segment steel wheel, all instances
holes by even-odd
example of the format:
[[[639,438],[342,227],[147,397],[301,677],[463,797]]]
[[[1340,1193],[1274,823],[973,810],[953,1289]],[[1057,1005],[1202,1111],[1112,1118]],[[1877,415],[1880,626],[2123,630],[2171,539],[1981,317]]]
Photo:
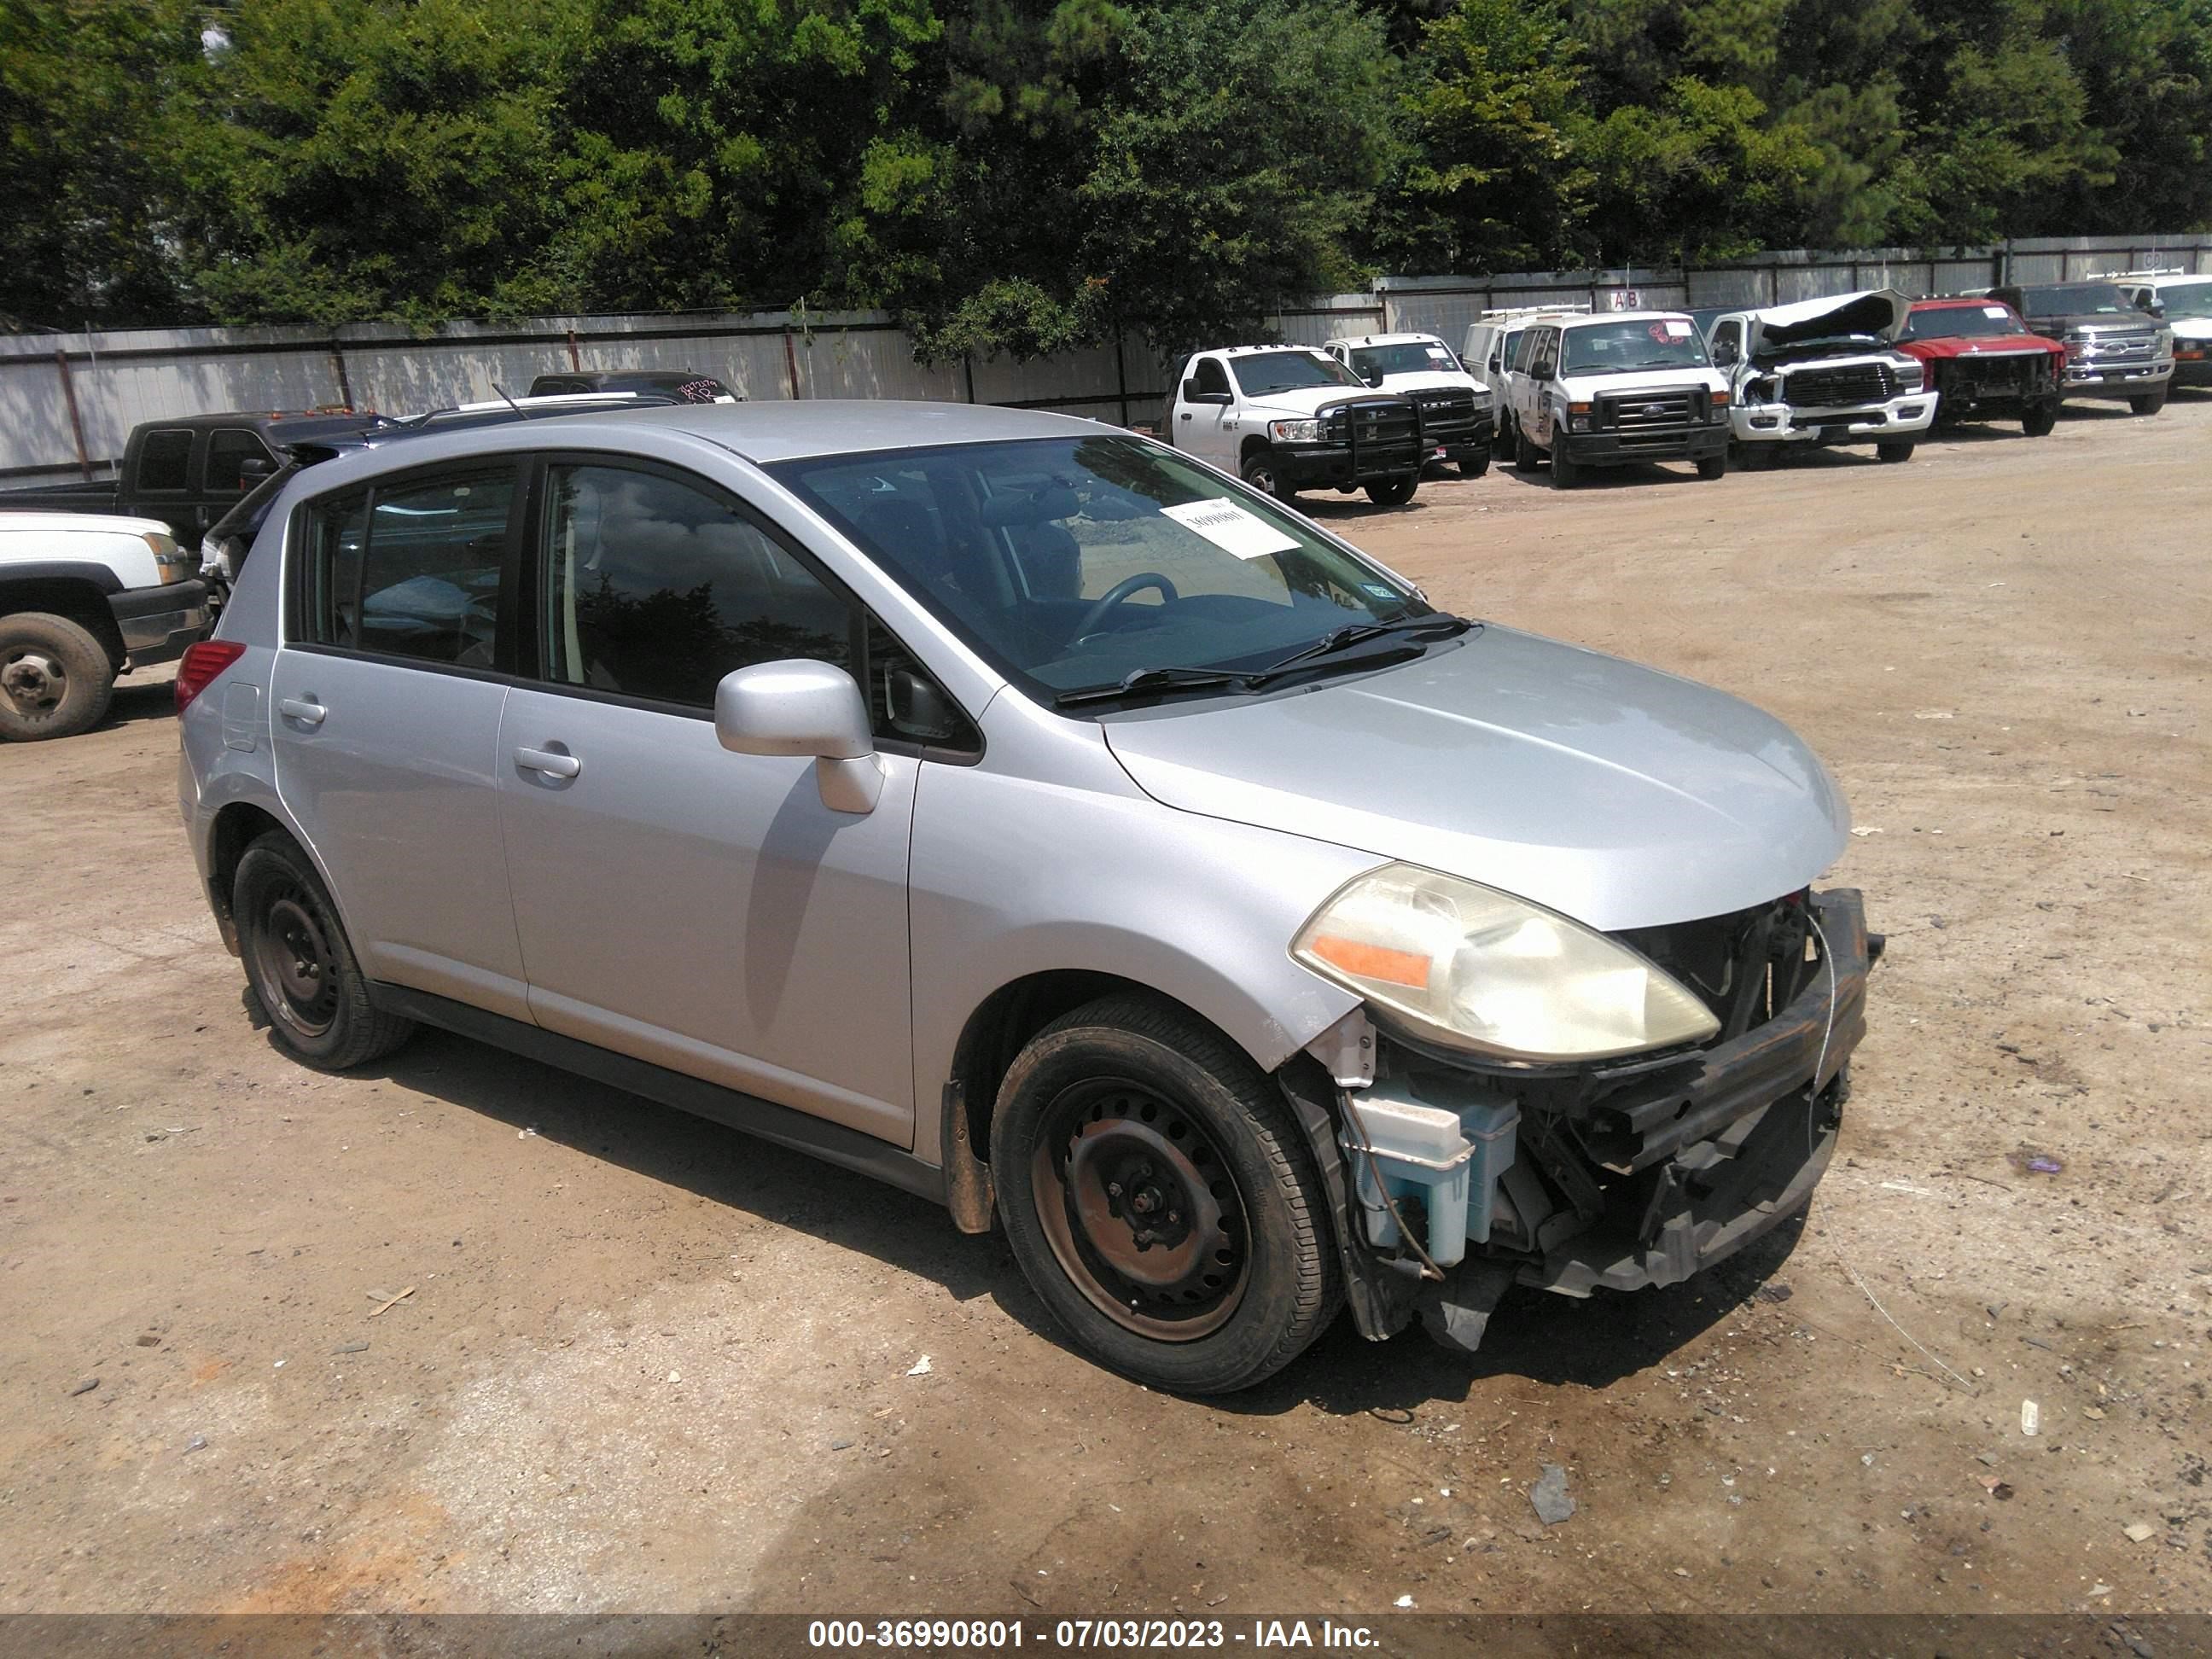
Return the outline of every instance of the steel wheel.
[[[34,647],[22,646],[11,650],[0,661],[0,686],[18,714],[27,721],[51,719],[67,695],[69,681],[66,667],[58,658]]]
[[[1069,1279],[1092,1304],[1125,1329],[1157,1340],[1188,1341],[1209,1334],[1228,1322],[1244,1297],[1252,1252],[1245,1211],[1231,1168],[1196,1119],[1149,1088],[1127,1079],[1108,1079],[1079,1084],[1061,1091],[1047,1109],[1030,1171],[1036,1209],[1054,1255]]]
[[[325,1036],[337,1016],[338,1005],[337,962],[312,896],[296,882],[281,885],[266,896],[261,925],[253,931],[252,966],[256,989],[267,1012],[296,1036],[311,1041]]]

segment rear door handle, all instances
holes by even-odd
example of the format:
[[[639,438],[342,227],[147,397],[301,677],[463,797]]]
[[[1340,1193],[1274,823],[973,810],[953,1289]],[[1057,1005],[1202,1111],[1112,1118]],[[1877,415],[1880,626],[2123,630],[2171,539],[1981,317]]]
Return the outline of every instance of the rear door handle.
[[[319,726],[326,718],[328,709],[316,702],[295,698],[285,698],[279,701],[277,706],[279,713],[286,718],[309,726]]]
[[[514,750],[514,757],[520,767],[559,779],[573,779],[580,773],[580,760],[574,756],[531,748],[519,748]]]

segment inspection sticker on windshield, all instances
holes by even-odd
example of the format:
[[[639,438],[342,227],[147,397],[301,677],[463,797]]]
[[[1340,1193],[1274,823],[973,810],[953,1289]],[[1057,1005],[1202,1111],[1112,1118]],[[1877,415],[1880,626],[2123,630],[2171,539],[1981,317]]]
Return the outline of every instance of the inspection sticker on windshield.
[[[1449,352],[1444,348],[1436,345],[1431,345],[1425,348],[1425,355],[1429,360],[1437,362],[1450,362]]]
[[[1665,320],[1660,325],[1666,339],[1680,339],[1689,337],[1692,332],[1691,324],[1678,320]]]
[[[1239,558],[1254,559],[1276,553],[1297,550],[1298,544],[1227,498],[1216,498],[1161,507],[1161,513]]]
[[[2006,307],[2000,306],[1986,306],[1983,307],[1984,316],[1995,319],[2002,319],[2008,318],[2010,314]]]

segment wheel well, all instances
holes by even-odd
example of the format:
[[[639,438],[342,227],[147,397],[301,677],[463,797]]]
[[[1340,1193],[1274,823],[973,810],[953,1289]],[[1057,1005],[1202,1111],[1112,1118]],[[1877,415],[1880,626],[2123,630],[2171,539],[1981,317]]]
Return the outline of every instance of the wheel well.
[[[1057,970],[1030,975],[995,990],[969,1017],[955,1048],[951,1082],[960,1091],[972,1154],[982,1163],[988,1163],[991,1125],[1000,1086],[1019,1052],[1045,1027],[1072,1011],[1109,994],[1131,993],[1158,998],[1161,994],[1139,982],[1107,973],[1080,970]]]
[[[1256,436],[1247,436],[1240,450],[1240,464],[1247,464],[1256,455],[1265,455],[1270,453],[1271,447],[1266,438]]]
[[[232,907],[232,896],[237,869],[246,848],[264,833],[273,830],[289,836],[284,826],[266,811],[250,804],[240,802],[223,806],[216,816],[210,833],[209,894],[226,942],[235,954],[237,948],[236,926]]]
[[[63,577],[9,581],[0,585],[0,615],[33,611],[61,616],[82,626],[101,643],[118,668],[127,654],[118,626],[104,595],[93,583]]]

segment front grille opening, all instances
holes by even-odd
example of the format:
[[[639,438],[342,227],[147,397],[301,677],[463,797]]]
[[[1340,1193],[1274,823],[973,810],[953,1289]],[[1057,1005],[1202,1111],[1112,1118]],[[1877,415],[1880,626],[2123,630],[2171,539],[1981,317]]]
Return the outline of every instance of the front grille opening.
[[[1771,1019],[1790,1004],[1817,970],[1817,950],[1802,897],[1791,897],[1721,916],[1650,928],[1622,931],[1617,937],[1670,974],[1704,1002],[1723,1027],[1719,1041],[1729,1041]]]

